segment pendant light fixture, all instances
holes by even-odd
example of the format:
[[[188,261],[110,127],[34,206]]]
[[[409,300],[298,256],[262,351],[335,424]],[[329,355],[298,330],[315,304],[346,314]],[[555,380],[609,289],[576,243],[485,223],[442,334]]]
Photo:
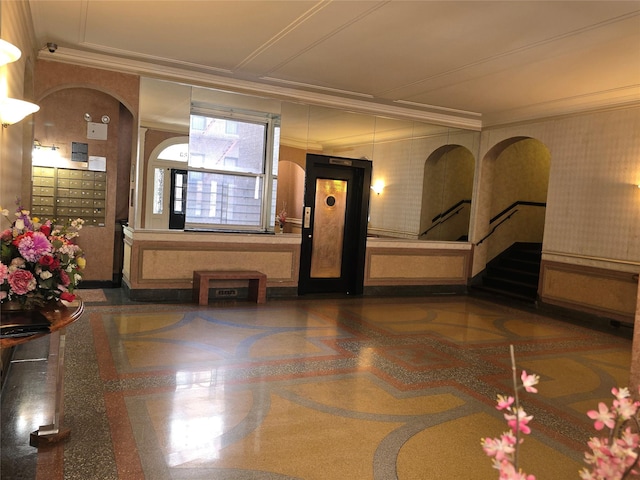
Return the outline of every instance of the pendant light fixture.
[[[21,52],[19,48],[4,40],[0,39],[0,66],[13,62],[19,59],[21,55]]]
[[[0,123],[5,128],[9,125],[19,122],[27,116],[39,110],[39,106],[30,102],[25,101],[4,96],[0,96]],[[0,66],[16,61],[20,58],[21,52],[19,48],[4,40],[0,39]]]

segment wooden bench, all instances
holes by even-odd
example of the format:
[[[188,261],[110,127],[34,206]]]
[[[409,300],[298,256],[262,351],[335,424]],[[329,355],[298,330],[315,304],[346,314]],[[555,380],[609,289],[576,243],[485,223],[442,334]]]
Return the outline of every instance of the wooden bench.
[[[260,303],[266,303],[266,283],[267,277],[264,273],[257,271],[227,271],[222,270],[218,271],[193,271],[193,299],[200,305],[208,305],[209,285],[210,280],[249,280],[249,290],[248,295],[250,300]]]

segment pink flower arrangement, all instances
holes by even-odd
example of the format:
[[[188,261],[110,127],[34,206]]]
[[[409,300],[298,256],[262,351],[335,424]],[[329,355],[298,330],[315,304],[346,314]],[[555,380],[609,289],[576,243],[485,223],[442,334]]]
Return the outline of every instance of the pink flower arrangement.
[[[627,388],[618,389],[614,387],[611,392],[615,397],[610,408],[601,401],[598,406],[598,410],[592,410],[586,413],[594,422],[594,428],[599,431],[608,428],[610,432],[606,438],[593,437],[589,440],[588,445],[591,451],[585,454],[585,462],[592,467],[580,470],[580,479],[585,480],[620,480],[628,478],[636,478],[640,473],[638,466],[638,459],[640,451],[640,437],[638,433],[640,425],[637,415],[640,402],[633,400]]]
[[[640,473],[638,462],[640,450],[640,421],[637,416],[640,402],[632,400],[628,388],[613,388],[612,393],[615,398],[610,409],[604,402],[599,402],[598,409],[587,412],[588,417],[594,420],[594,428],[598,431],[608,428],[610,432],[606,438],[591,437],[588,444],[590,451],[585,453],[584,461],[588,466],[578,472],[581,480],[623,480],[629,478],[636,478]],[[535,476],[527,474],[518,468],[518,446],[522,443],[521,434],[526,435],[532,432],[529,424],[533,417],[527,414],[519,404],[519,400],[514,350],[511,345],[511,360],[515,395],[506,397],[502,395],[497,396],[497,410],[505,411],[504,416],[510,429],[497,438],[481,438],[482,447],[487,455],[492,458],[493,465],[499,472],[499,480],[535,480]],[[523,390],[530,393],[537,393],[538,375],[528,375],[523,369],[520,378]]]
[[[493,467],[499,471],[499,480],[535,480],[535,476],[527,474],[518,468],[518,447],[522,442],[521,435],[528,435],[531,431],[529,424],[533,417],[527,414],[520,405],[517,381],[514,350],[511,345],[511,355],[514,390],[514,396],[506,397],[498,394],[497,409],[505,412],[504,417],[510,430],[502,433],[499,438],[482,438],[481,443],[486,454],[493,459]],[[531,393],[537,393],[535,386],[539,381],[539,377],[535,375],[529,375],[523,369],[521,376],[522,388]]]
[[[281,211],[277,214],[277,219],[279,223],[280,228],[284,228],[287,218],[286,204]]]
[[[18,209],[15,219],[9,228],[0,233],[0,304],[15,299],[23,305],[40,305],[52,300],[74,301],[73,292],[82,278],[82,271],[86,263],[81,248],[73,242],[85,222],[81,219],[77,219],[64,226],[54,225],[49,219],[41,222],[36,218],[31,218],[28,210]],[[3,216],[9,218],[9,211],[0,209]]]

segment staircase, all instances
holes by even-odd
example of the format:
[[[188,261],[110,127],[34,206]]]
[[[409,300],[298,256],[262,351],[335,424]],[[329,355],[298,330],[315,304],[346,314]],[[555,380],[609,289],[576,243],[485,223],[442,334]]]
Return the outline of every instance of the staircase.
[[[536,302],[541,258],[541,243],[515,243],[505,251],[489,262],[481,278],[481,283],[471,287],[470,293],[486,296],[505,298],[531,304]]]

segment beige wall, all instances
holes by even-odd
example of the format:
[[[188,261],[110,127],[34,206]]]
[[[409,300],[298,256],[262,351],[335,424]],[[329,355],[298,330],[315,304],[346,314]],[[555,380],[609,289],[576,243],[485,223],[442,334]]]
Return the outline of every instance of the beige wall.
[[[115,272],[113,262],[117,239],[115,225],[116,219],[127,218],[129,208],[130,170],[137,120],[139,78],[135,76],[48,61],[37,60],[36,65],[35,95],[42,109],[34,115],[34,138],[44,145],[57,145],[62,157],[69,159],[71,155],[71,142],[88,143],[89,155],[106,157],[107,169],[106,215],[104,227],[87,227],[82,231],[78,242],[84,250],[88,261],[84,276],[84,281],[96,281],[111,282]],[[87,139],[87,123],[82,116],[87,112],[100,124],[100,118],[105,114],[112,118],[107,128],[107,140]]]
[[[483,240],[476,251],[475,262],[479,269],[483,269],[484,265],[515,242],[542,242],[544,229],[545,209],[541,207],[519,205],[513,210],[517,210],[509,219],[501,223],[510,214],[508,213],[491,223],[490,221],[516,202],[546,202],[549,176],[550,153],[543,143],[536,139],[525,137],[515,137],[495,144],[482,158],[479,176],[479,191],[474,201],[476,209],[475,225],[477,229],[471,238],[476,244]]]
[[[114,250],[114,240],[116,212],[118,161],[118,152],[120,116],[119,102],[109,95],[95,90],[83,88],[70,88],[54,92],[39,101],[41,109],[35,116],[34,138],[44,145],[57,145],[62,158],[71,159],[71,142],[88,143],[88,155],[105,157],[107,178],[105,226],[85,226],[81,232],[78,243],[83,249],[88,260],[83,279],[111,281]],[[105,114],[111,118],[108,128],[108,140],[87,139],[87,123],[82,116],[89,111],[98,122],[100,117]],[[126,185],[123,193],[127,195]]]
[[[633,279],[640,271],[640,190],[636,186],[640,181],[640,108],[636,106],[587,113],[488,129],[482,132],[480,163],[476,179],[477,194],[474,198],[474,215],[471,241],[477,241],[486,232],[486,222],[493,212],[491,190],[507,188],[493,183],[490,170],[484,167],[491,159],[489,153],[494,146],[505,140],[521,137],[530,137],[542,143],[550,153],[549,182],[543,240],[543,262],[553,262],[556,268],[542,268],[539,293],[543,301],[594,314],[619,315],[627,321],[632,321],[637,286]],[[475,249],[473,275],[482,271],[493,253],[486,243]],[[572,270],[570,274],[558,267],[563,264]],[[510,228],[518,226],[515,221]]]
[[[550,151],[550,168],[543,248],[544,252],[562,255],[569,264],[576,255],[592,261],[592,266],[603,266],[614,269],[640,270],[640,190],[634,184],[640,183],[640,107],[631,107],[558,118],[518,125],[487,129],[482,134],[480,163],[485,162],[486,153],[499,142],[514,137],[530,137],[541,142]],[[486,188],[503,188],[497,185],[492,185],[478,174],[479,190],[474,207],[477,211],[473,238],[481,237],[485,225],[480,225],[481,219],[492,213],[491,196]],[[484,267],[479,256],[474,264],[474,274]]]
[[[371,195],[369,232],[382,236],[389,236],[399,238],[416,239],[421,232],[421,212],[425,207],[422,202],[425,163],[432,153],[441,147],[448,145],[458,145],[473,153],[474,158],[478,147],[477,142],[478,132],[459,132],[454,136],[445,129],[441,133],[392,141],[376,140],[373,145],[365,144],[360,147],[354,146],[349,155],[352,159],[367,156],[372,159],[372,183],[379,179],[384,180],[385,188],[379,196]],[[434,209],[440,212],[444,208],[441,200]],[[369,151],[373,148],[373,154]]]

